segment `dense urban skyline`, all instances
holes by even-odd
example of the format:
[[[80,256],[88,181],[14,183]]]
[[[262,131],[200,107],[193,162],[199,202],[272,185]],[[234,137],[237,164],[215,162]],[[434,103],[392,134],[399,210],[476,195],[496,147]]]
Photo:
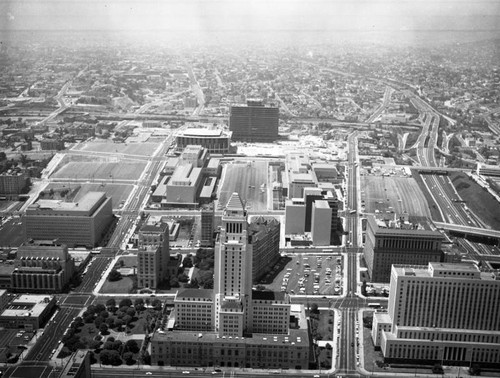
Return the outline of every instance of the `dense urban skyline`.
[[[295,0],[246,1],[12,0],[0,2],[0,327],[0,361],[3,377],[73,376],[109,378],[110,373],[126,376],[255,376],[265,371],[274,375],[303,377],[418,376],[440,373],[458,377],[500,367],[500,300],[500,5],[497,1]]]

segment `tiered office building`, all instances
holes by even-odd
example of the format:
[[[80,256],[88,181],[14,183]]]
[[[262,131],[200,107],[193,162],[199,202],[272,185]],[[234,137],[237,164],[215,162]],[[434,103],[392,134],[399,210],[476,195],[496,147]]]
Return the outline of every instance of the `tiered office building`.
[[[223,213],[221,231],[216,245],[214,283],[214,290],[201,290],[185,289],[178,292],[174,301],[175,309],[169,321],[167,329],[156,332],[151,339],[151,354],[153,363],[180,366],[206,366],[264,368],[291,368],[306,369],[309,364],[310,339],[303,306],[290,304],[288,295],[283,292],[252,291],[253,242],[249,228],[246,211],[238,194],[233,193]]]
[[[140,229],[138,237],[138,252],[137,257],[138,261],[137,280],[138,287],[156,289],[161,282],[172,276],[176,275],[179,264],[179,261],[170,259],[169,244],[169,228],[167,223],[162,222],[160,218],[150,217]]]

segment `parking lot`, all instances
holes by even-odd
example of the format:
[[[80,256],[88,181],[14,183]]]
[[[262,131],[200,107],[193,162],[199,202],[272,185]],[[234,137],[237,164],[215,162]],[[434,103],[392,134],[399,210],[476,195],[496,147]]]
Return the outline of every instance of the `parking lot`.
[[[24,330],[12,329],[2,329],[1,331],[0,344],[0,348],[6,347],[10,347],[12,353],[18,353],[25,348],[33,336],[33,333]],[[19,346],[21,349],[17,349]]]
[[[341,255],[312,255],[300,253],[291,255],[291,261],[286,265],[282,271],[278,273],[272,284],[264,285],[268,288],[274,291],[285,291],[291,294],[326,295],[342,295],[343,284],[342,280],[343,264],[343,259]]]

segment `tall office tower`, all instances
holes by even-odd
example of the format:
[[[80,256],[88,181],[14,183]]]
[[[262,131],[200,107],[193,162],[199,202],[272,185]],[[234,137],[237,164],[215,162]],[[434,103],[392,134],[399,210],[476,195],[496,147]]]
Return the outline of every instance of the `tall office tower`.
[[[36,240],[38,241],[29,240],[21,245],[18,249],[15,264],[16,267],[11,277],[11,290],[18,292],[45,293],[57,293],[61,292],[65,289],[74,273],[74,259],[69,255],[67,246],[63,244],[59,244],[51,240]]]
[[[258,142],[274,142],[278,137],[279,115],[279,108],[274,106],[265,106],[262,100],[248,100],[246,105],[234,105],[230,107],[229,128],[233,133],[233,140],[237,141]]]
[[[473,263],[441,263],[431,262],[426,266],[396,265],[392,266],[388,313],[375,313],[372,332],[375,345],[381,347],[385,362],[415,362],[471,365],[475,363],[500,367],[500,273],[483,273]]]
[[[252,251],[248,244],[247,228],[248,228],[246,211],[238,194],[233,192],[222,215],[222,223],[219,242],[216,248],[215,257],[214,285],[215,291],[215,329],[221,335],[242,336],[245,329],[249,328],[248,319],[252,288]]]
[[[300,305],[291,306],[288,295],[284,292],[252,291],[252,269],[254,248],[259,249],[264,247],[264,241],[267,237],[270,243],[276,243],[276,222],[257,219],[256,223],[260,228],[255,232],[254,226],[248,225],[246,211],[238,194],[233,192],[223,213],[221,230],[215,250],[214,290],[202,289],[182,289],[178,291],[174,300],[175,311],[171,313],[166,330],[162,329],[155,332],[151,340],[151,354],[153,363],[180,366],[205,366],[267,368],[292,368],[301,369],[308,366],[310,351],[310,339],[304,307]],[[262,226],[271,228],[265,236],[262,232]]]
[[[426,222],[412,223],[402,217],[398,219],[389,220],[385,219],[378,219],[371,214],[367,218],[366,240],[364,250],[364,255],[370,277],[372,282],[390,282],[391,265],[396,264],[410,264],[419,265],[426,264],[430,262],[439,262],[443,260],[443,252],[441,249],[441,244],[444,239],[443,235],[438,231],[430,229],[430,225]]]
[[[329,206],[328,202],[324,200],[315,200],[312,205],[312,221],[311,234],[313,245],[318,246],[330,245],[331,226],[332,210]]]
[[[261,277],[271,270],[281,257],[279,248],[280,244],[280,224],[275,218],[267,219],[264,217],[259,217],[251,221],[248,232],[249,242],[252,247],[253,260],[252,275],[252,281],[257,284]]]
[[[201,233],[200,246],[205,247],[213,247],[214,243],[214,221],[215,215],[214,208],[213,204],[209,204],[201,207]]]
[[[138,269],[137,273],[138,283],[138,287],[145,288],[157,288],[159,284],[173,273],[169,271],[170,254],[169,249],[169,228],[167,223],[163,223],[160,219],[149,218],[139,231],[138,240]]]
[[[340,227],[340,219],[338,215],[339,207],[340,202],[335,192],[330,190],[327,190],[323,197],[327,202],[331,210],[331,221],[330,244],[334,244],[335,240],[334,241],[335,233]]]
[[[305,232],[311,232],[311,226],[313,203],[317,200],[323,200],[322,190],[320,188],[310,187],[308,188],[304,188],[303,192],[303,196],[305,204]]]
[[[60,242],[72,247],[78,245],[90,247],[95,247],[100,241],[113,219],[111,198],[106,197],[106,193],[102,192],[89,192],[77,202],[65,202],[58,200],[39,200],[27,208],[25,216],[26,237],[36,240],[51,240],[56,239]]]
[[[285,206],[285,235],[296,234],[303,234],[305,231],[305,213],[306,209],[304,200],[301,198],[293,198],[286,201]]]

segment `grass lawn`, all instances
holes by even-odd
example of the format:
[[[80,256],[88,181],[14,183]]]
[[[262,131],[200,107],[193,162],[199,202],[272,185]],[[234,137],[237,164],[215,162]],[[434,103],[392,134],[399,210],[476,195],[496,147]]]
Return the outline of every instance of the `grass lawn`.
[[[332,349],[323,348],[319,348],[318,362],[321,369],[330,369],[332,365]]]
[[[101,293],[110,294],[125,294],[130,293],[134,285],[134,280],[130,277],[122,277],[120,280],[112,282],[106,280],[100,291]]]
[[[130,293],[133,289],[136,276],[122,276],[121,280],[111,282],[107,278],[101,290],[102,293],[106,293],[113,294],[113,293],[122,294]],[[133,255],[134,256],[121,256],[117,262],[114,268],[128,268],[137,267],[137,256]]]
[[[318,335],[321,335],[323,341],[324,340],[332,340],[333,338],[333,331],[334,315],[333,311],[321,311],[320,314],[318,326]]]
[[[318,340],[333,341],[333,333],[334,313],[331,309],[330,311],[320,311],[319,314],[315,314],[310,311],[311,326],[312,330],[312,335]]]
[[[470,180],[466,174],[457,172],[450,173],[450,178],[458,193],[466,203],[469,209],[495,230],[500,230],[500,204],[490,193],[483,189],[476,183],[472,180]]]
[[[136,267],[137,265],[137,256],[133,255],[134,256],[129,255],[127,256],[121,256],[118,261],[117,263],[117,267],[120,267],[120,261],[123,261],[123,266],[121,267],[128,267],[126,268]]]

